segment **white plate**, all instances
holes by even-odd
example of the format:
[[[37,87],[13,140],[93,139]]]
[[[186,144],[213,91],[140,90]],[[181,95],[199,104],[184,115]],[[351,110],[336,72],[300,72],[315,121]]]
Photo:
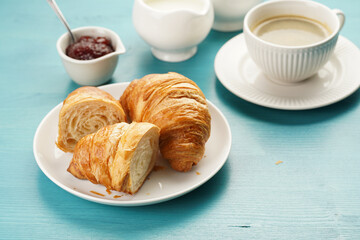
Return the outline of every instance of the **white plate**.
[[[276,109],[297,110],[310,109],[320,107],[334,103],[341,100],[350,95],[358,89],[360,85],[360,51],[355,45],[345,38],[340,35],[334,53],[327,64],[314,76],[300,83],[289,85],[282,85],[269,80],[256,65],[249,56],[243,34],[239,34],[227,42],[218,52],[216,56],[214,65],[216,74],[221,83],[231,92],[237,96],[256,104]]]
[[[172,170],[166,161],[160,158],[157,165],[165,166],[165,168],[151,173],[148,179],[137,193],[133,195],[126,194],[114,191],[109,194],[104,186],[93,184],[86,180],[79,180],[66,171],[72,157],[72,153],[65,153],[58,149],[55,144],[58,128],[58,117],[62,104],[58,105],[47,114],[38,127],[34,137],[33,150],[37,163],[46,176],[56,184],[65,190],[77,196],[87,200],[109,205],[130,206],[147,205],[157,203],[178,197],[198,187],[207,181],[218,172],[227,160],[231,145],[231,135],[230,128],[226,119],[223,115],[212,103],[208,101],[209,110],[212,118],[211,123],[211,135],[206,145],[204,158],[189,172],[183,173]],[[100,88],[110,93],[118,100],[129,83],[119,83],[104,86]],[[92,191],[105,195],[104,197],[91,192]],[[114,198],[116,195],[122,197]]]

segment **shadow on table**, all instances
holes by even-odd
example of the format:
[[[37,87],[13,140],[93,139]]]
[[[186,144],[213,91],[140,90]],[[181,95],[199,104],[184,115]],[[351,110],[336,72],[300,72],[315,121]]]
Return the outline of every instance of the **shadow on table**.
[[[76,226],[84,232],[95,232],[105,238],[111,236],[120,236],[124,237],[124,233],[128,236],[144,238],[145,240],[149,233],[168,231],[172,225],[180,225],[190,221],[196,223],[197,218],[205,211],[215,205],[223,195],[229,180],[229,176],[230,172],[229,165],[225,164],[221,170],[211,179],[206,183],[193,191],[173,200],[153,205],[134,207],[118,207],[99,204],[87,201],[72,195],[59,188],[49,180],[39,170],[38,183],[39,193],[40,197],[44,203],[43,205],[51,211],[66,224]]]
[[[351,111],[359,105],[360,91],[357,91],[341,101],[324,107],[307,110],[298,110],[294,111],[290,110],[281,110],[264,107],[248,102],[240,98],[233,94],[225,88],[214,75],[216,93],[218,96],[232,111],[247,115],[260,120],[277,124],[286,125],[300,125],[316,123],[326,121],[341,116],[341,115]]]
[[[66,88],[64,89],[67,90],[63,92],[63,98],[65,99],[69,93],[70,94],[73,91],[83,86],[76,83],[70,78],[68,78],[68,84]],[[99,87],[105,85],[116,83],[116,81],[113,77],[111,78],[106,82],[98,86]]]
[[[196,81],[196,78],[200,78],[204,76],[208,69],[203,69],[208,66],[213,67],[213,60],[217,52],[222,45],[233,37],[239,34],[241,31],[235,32],[220,32],[212,30],[204,41],[198,45],[198,50],[196,54],[191,58],[181,62],[167,62],[159,60],[152,55],[149,45],[141,45],[141,49],[139,49],[135,52],[131,52],[132,55],[127,58],[132,58],[141,59],[141,61],[134,61],[136,60],[129,61],[132,65],[136,64],[136,69],[132,70],[136,73],[136,78],[140,78],[145,75],[154,73],[158,73],[177,72],[195,81]],[[130,68],[131,69],[135,67],[131,66],[128,66],[124,69]],[[131,79],[127,81],[131,81]],[[203,83],[205,84],[205,80]]]

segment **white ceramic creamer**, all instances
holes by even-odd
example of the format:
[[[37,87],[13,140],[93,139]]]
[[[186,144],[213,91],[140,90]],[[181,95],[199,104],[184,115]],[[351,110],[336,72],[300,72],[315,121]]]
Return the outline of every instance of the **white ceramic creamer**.
[[[134,0],[133,21],[135,28],[144,41],[148,43],[151,47],[152,52],[155,57],[161,60],[171,62],[178,62],[186,60],[192,57],[197,51],[197,45],[203,41],[210,31],[214,20],[214,14],[212,5],[210,0]]]
[[[204,7],[204,2],[200,1],[188,0],[146,0],[145,3],[151,7],[152,7],[158,10],[167,11],[172,11],[182,9],[184,9],[196,11],[201,11]]]

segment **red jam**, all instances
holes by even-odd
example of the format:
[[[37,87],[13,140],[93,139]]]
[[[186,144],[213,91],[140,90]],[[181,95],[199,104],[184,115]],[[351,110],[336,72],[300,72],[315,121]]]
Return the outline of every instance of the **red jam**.
[[[104,37],[98,37],[94,38],[89,36],[82,36],[74,43],[68,46],[66,50],[66,55],[72,58],[79,60],[90,60],[98,58],[114,51],[113,46],[112,48],[110,40]]]

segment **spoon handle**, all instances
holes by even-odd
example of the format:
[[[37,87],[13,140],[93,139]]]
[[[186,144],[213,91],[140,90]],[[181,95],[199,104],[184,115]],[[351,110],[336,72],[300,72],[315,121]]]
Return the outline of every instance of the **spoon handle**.
[[[67,29],[71,37],[73,43],[75,42],[75,38],[66,20],[61,11],[57,5],[55,1],[56,0],[47,0],[47,1],[52,8],[55,12],[58,17],[65,26]]]

